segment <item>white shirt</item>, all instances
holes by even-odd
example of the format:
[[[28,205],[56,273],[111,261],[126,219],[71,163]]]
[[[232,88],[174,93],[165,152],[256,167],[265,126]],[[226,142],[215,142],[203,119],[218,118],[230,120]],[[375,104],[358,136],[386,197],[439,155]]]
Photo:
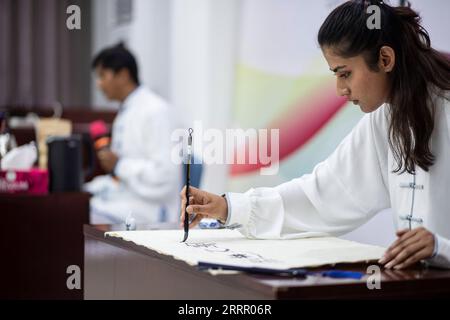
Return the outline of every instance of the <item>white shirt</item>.
[[[408,228],[408,221],[402,218],[410,213],[412,196],[412,189],[400,187],[413,181],[413,176],[407,173],[397,174],[392,172],[396,167],[388,141],[388,105],[383,105],[374,112],[365,115],[352,131],[326,160],[318,164],[311,173],[272,188],[261,188],[251,189],[245,193],[227,193],[229,215],[227,225],[240,225],[239,231],[249,238],[283,239],[327,234],[336,236],[344,234],[362,225],[383,209],[392,207],[395,218],[395,224],[398,229]],[[421,169],[416,169],[416,185],[415,194],[413,219],[423,219],[421,224],[413,222],[412,227],[422,226],[435,234],[436,244],[436,256],[428,261],[433,265],[450,268],[450,101],[450,92],[446,91],[446,99],[434,95],[433,102],[436,107],[435,127],[431,139],[431,150],[437,160],[427,173]]]
[[[117,223],[124,222],[130,213],[137,223],[149,223],[161,221],[161,207],[166,208],[166,221],[177,221],[179,214],[179,192],[181,188],[181,167],[171,161],[172,142],[170,136],[174,128],[173,119],[170,108],[165,101],[144,87],[139,85],[124,101],[113,123],[111,149],[120,158],[113,173],[118,177],[118,182],[109,175],[97,177],[85,186],[86,190],[94,194],[91,200],[91,212],[94,217],[90,223],[95,223],[99,215]]]

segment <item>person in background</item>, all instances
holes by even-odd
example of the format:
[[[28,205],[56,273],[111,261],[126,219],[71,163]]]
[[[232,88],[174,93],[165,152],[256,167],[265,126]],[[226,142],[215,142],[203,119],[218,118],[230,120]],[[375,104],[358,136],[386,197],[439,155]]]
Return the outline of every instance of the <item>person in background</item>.
[[[85,190],[93,194],[91,201],[91,224],[107,223],[123,223],[131,215],[136,223],[147,223],[178,220],[178,194],[181,182],[181,169],[170,161],[170,154],[172,146],[170,135],[174,128],[171,108],[166,101],[139,83],[138,68],[135,57],[121,44],[102,50],[93,60],[92,66],[97,78],[96,84],[108,99],[120,102],[119,110],[112,127],[111,144],[96,150],[101,167],[108,175],[98,176],[84,186]]]

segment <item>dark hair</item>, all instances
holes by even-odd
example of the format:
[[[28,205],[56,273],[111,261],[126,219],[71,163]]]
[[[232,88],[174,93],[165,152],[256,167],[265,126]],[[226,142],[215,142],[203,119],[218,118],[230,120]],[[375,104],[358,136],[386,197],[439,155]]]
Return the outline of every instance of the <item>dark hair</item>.
[[[323,23],[318,34],[318,41],[321,47],[328,46],[333,48],[336,53],[344,57],[352,57],[362,54],[369,68],[373,71],[378,71],[379,52],[382,46],[389,46],[395,51],[396,59],[394,69],[389,73],[390,88],[388,100],[390,106],[389,143],[398,166],[393,172],[404,172],[415,173],[415,164],[426,171],[433,165],[435,158],[430,149],[430,141],[434,126],[435,106],[430,103],[433,87],[442,90],[439,94],[443,96],[443,90],[450,90],[450,61],[442,54],[431,47],[428,33],[420,24],[421,20],[418,14],[410,8],[410,3],[405,7],[393,7],[380,1],[355,1],[346,2],[333,10]],[[366,12],[369,5],[378,5],[380,11],[381,28],[368,29],[367,20],[371,14]]]
[[[126,49],[122,42],[112,47],[106,48],[97,54],[93,60],[92,65],[93,69],[99,66],[106,69],[112,69],[115,73],[123,69],[128,69],[130,76],[135,83],[139,86],[138,71],[137,64],[135,59],[131,52]]]

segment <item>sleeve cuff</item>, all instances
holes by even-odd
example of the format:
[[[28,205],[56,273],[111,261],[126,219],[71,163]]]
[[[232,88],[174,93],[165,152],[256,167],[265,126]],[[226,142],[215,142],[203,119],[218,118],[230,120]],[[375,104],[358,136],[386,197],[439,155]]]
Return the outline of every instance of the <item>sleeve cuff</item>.
[[[435,258],[437,255],[439,251],[439,240],[436,234],[433,234],[434,238],[434,248],[432,256],[429,258],[431,259]]]
[[[223,226],[228,226],[230,220],[231,212],[231,204],[227,195],[228,194],[222,194],[222,197],[226,200],[227,204],[227,218],[225,222],[219,221],[222,225]]]
[[[226,194],[226,198],[228,207],[228,215],[227,220],[225,224],[226,227],[231,228],[243,226],[247,225],[250,218],[251,210],[251,205],[250,200],[247,194],[243,193],[230,193],[230,192]]]
[[[450,269],[450,241],[442,237],[437,234],[434,234],[435,241],[435,245],[433,255],[428,259],[426,259],[426,262],[433,266],[439,267],[447,269]]]

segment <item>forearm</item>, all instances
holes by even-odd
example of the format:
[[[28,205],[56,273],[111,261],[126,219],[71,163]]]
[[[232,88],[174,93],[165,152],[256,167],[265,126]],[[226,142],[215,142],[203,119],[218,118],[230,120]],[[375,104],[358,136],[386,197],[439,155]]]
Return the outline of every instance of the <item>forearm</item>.
[[[335,232],[337,227],[328,225],[321,217],[299,185],[297,180],[293,180],[274,188],[263,188],[251,189],[245,193],[227,193],[228,209],[227,226],[232,227],[240,226],[239,231],[249,238],[276,239],[287,239],[322,235]]]
[[[179,188],[179,180],[181,173],[176,166],[166,162],[148,159],[121,157],[115,168],[114,174],[135,193],[144,198],[154,201],[159,201],[174,193],[174,188]]]

